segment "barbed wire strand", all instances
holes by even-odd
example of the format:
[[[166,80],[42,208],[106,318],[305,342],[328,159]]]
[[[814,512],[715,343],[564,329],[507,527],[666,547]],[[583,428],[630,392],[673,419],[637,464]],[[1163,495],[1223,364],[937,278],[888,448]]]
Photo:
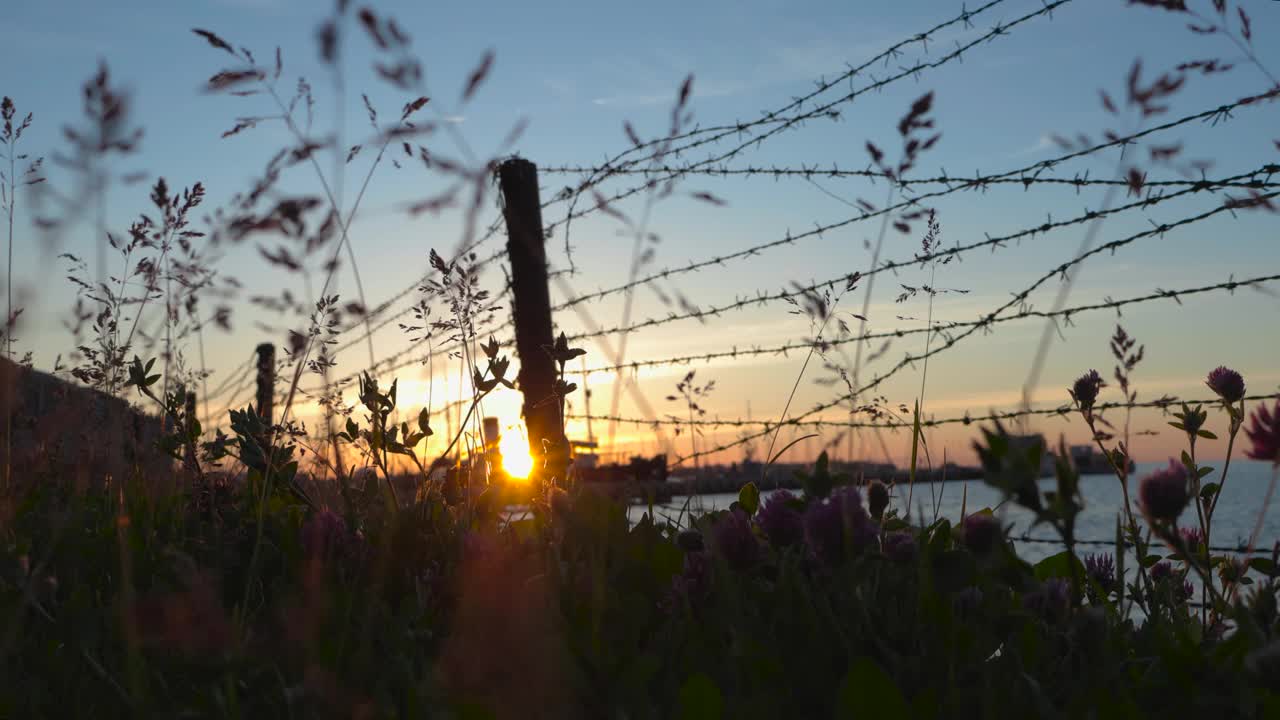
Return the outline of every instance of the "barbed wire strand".
[[[958,44],[955,50],[932,62],[920,62],[889,77],[851,91],[831,102],[777,121],[778,125],[726,151],[696,163],[697,166],[715,165],[735,156],[752,146],[758,147],[771,137],[814,118],[825,116],[839,116],[835,108],[873,90],[879,91],[890,84],[908,77],[918,77],[925,70],[934,69],[960,57],[968,50],[980,44],[1008,34],[1011,29],[1041,16],[1052,16],[1052,10],[1072,0],[1055,0],[1043,4],[1042,8],[1005,23],[998,23],[988,32],[966,44]],[[545,229],[549,235],[558,225],[566,225],[565,236],[566,254],[571,257],[567,226],[577,218],[648,189],[659,183],[679,178],[673,174],[615,193],[608,197],[601,197],[594,206],[582,211],[575,210],[577,202],[584,190],[570,191],[573,197],[567,215],[561,220],[554,222]],[[695,147],[716,142],[731,135],[740,135],[754,123],[670,150],[667,154],[678,157]],[[589,188],[598,185],[604,178],[588,178]]]
[[[779,423],[767,420],[733,419],[681,419],[677,417],[657,420],[627,417],[613,417],[597,415],[569,414],[565,418],[575,420],[612,421],[626,424],[643,425],[720,427],[756,427],[775,428],[779,426],[848,428],[863,429],[908,429],[914,427],[914,422],[896,420],[880,422],[821,419]],[[953,424],[967,425],[980,422],[1006,420],[1037,416],[1068,416],[1075,411],[1074,405],[1064,404],[1056,407],[994,411],[984,415],[973,415],[968,412],[962,415],[919,420],[922,427],[934,427]],[[1148,408],[1165,409],[1185,402],[1189,405],[1210,405],[1219,402],[1218,398],[1185,400],[1172,396],[1165,396],[1152,401],[1099,403],[1094,406],[1095,413],[1115,409],[1133,409]],[[1280,398],[1279,393],[1247,395],[1241,399],[1248,401],[1260,401]]]
[[[795,416],[780,424],[785,426],[794,421],[803,420],[836,406],[854,400],[858,396],[882,384],[898,372],[920,360],[945,352],[980,329],[987,328],[988,324],[1009,308],[1024,302],[1029,295],[1050,279],[1102,252],[1112,251],[1146,237],[1161,236],[1173,229],[1202,221],[1223,212],[1233,212],[1236,208],[1228,203],[1216,208],[1169,223],[1160,224],[1153,228],[1102,244],[1063,263],[1037,278],[1032,284],[990,313],[983,316],[988,322],[974,324],[958,335],[947,337],[945,342],[918,355],[908,354],[885,373],[874,377],[871,382]],[[698,457],[702,457],[739,446],[766,435],[766,431],[746,435],[736,440],[680,457],[674,462],[676,466]],[[1259,199],[1269,200],[1277,196],[1280,192],[1259,195]]]
[[[919,205],[921,201],[942,197],[967,188],[1000,179],[1023,176],[1114,147],[1132,145],[1142,138],[1196,121],[1215,122],[1231,117],[1231,111],[1271,98],[1280,97],[1280,87],[1264,93],[1247,97],[1213,108],[1194,113],[1124,136],[1115,137],[1106,141],[1021,167],[989,175],[968,185],[962,185],[918,195],[878,210],[864,211],[855,216],[814,228],[798,234],[787,233],[784,237],[750,246],[734,252],[688,263],[682,266],[657,271],[631,282],[581,295],[571,302],[554,306],[552,311],[559,311],[578,303],[595,301],[646,284],[756,255],[765,250],[793,244],[799,240],[821,236],[831,231],[859,222]],[[1264,166],[1264,170],[1276,171],[1273,165]]]
[[[926,263],[933,260],[956,257],[972,250],[989,247],[997,249],[1007,243],[1055,230],[1140,208],[1144,208],[1193,193],[1220,189],[1215,186],[1188,188],[1168,194],[1151,195],[1139,201],[1103,210],[1087,210],[1082,214],[1063,221],[1054,221],[1050,218],[1045,223],[1002,236],[994,237],[987,236],[985,240],[964,245],[958,245],[929,253],[918,254],[907,260],[890,261],[857,276],[859,280],[887,271]],[[682,313],[669,313],[664,316],[651,318],[628,325],[579,333],[568,337],[569,341],[594,337],[596,333],[610,334],[650,328],[686,319],[704,319],[728,312],[809,295],[818,291],[847,283],[852,275],[846,273],[837,277],[775,293],[758,292],[754,297],[742,297],[725,304],[704,309],[693,307]],[[1230,181],[1280,171],[1280,165],[1267,165],[1257,170],[1235,176]]]
[[[1040,311],[1029,308],[1014,315],[1003,316],[992,321],[983,319],[972,321],[936,321],[932,326],[868,332],[854,336],[818,341],[818,346],[824,349],[873,339],[898,338],[921,333],[938,333],[984,323],[990,324],[1035,317],[1045,318],[1062,317],[1069,323],[1071,316],[1079,313],[1107,309],[1118,309],[1128,305],[1164,299],[1177,299],[1182,296],[1251,286],[1280,279],[1280,275],[1267,275],[1241,280],[1230,280],[1214,284],[1175,290],[1158,289],[1150,294],[1119,300],[1107,300],[1075,306],[1055,311]],[[734,348],[729,350],[637,361],[625,364],[592,367],[574,374],[588,374],[615,373],[621,370],[636,370],[647,367],[688,365],[696,362],[766,355],[785,355],[790,351],[808,349],[815,346],[815,341],[811,339],[767,347]]]

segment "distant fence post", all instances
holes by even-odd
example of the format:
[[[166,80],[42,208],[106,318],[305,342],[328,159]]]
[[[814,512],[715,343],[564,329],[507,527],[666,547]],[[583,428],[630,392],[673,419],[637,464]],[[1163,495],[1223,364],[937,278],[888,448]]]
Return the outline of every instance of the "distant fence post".
[[[256,408],[259,416],[268,424],[272,422],[273,414],[275,375],[275,346],[270,343],[263,343],[257,346]]]
[[[198,471],[198,466],[195,440],[191,440],[197,422],[196,411],[196,393],[190,390],[182,389],[183,393],[184,415],[184,431],[187,438],[184,442],[184,463],[188,472],[194,473]]]
[[[185,430],[189,433],[193,430],[196,419],[196,393],[189,390],[184,390],[183,400],[184,406]]]
[[[503,212],[508,234],[507,253],[512,273],[511,279],[517,352],[520,362],[518,380],[523,396],[523,411],[531,453],[536,459],[549,455],[549,473],[563,477],[563,469],[568,460],[567,445],[559,415],[559,403],[554,399],[556,374],[555,362],[547,350],[553,343],[550,303],[546,263],[544,227],[542,221],[536,164],[521,158],[512,158],[499,165],[499,184],[503,202]]]

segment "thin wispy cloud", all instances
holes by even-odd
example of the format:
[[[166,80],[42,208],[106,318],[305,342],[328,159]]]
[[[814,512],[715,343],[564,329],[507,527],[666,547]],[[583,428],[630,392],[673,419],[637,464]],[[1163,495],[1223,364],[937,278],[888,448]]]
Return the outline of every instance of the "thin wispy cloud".
[[[1049,133],[1042,133],[1036,142],[1025,146],[1011,153],[1009,157],[1027,157],[1041,154],[1057,146]]]

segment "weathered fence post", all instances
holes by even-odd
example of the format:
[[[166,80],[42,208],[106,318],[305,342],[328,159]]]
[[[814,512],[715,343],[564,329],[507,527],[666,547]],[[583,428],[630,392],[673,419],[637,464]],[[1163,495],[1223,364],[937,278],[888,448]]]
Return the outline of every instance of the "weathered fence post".
[[[511,158],[499,166],[499,183],[503,204],[503,213],[508,233],[507,252],[510,264],[517,353],[520,361],[518,380],[523,396],[523,412],[532,457],[546,460],[549,474],[563,476],[563,469],[568,460],[568,449],[559,413],[559,403],[555,397],[556,366],[548,350],[553,344],[550,303],[542,220],[536,164],[521,158]]]
[[[255,348],[258,356],[257,363],[256,392],[256,408],[259,416],[268,424],[272,422],[273,414],[275,375],[275,346],[270,343],[262,343]]]
[[[188,472],[194,474],[198,473],[198,467],[196,447],[196,442],[193,438],[197,421],[196,412],[196,392],[180,388],[183,393],[184,409],[184,433],[186,437],[184,441],[184,464]]]

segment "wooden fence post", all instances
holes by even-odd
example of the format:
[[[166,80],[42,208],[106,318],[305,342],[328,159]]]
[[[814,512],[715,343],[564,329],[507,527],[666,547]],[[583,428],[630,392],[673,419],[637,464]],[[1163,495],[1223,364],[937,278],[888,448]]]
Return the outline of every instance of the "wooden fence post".
[[[568,448],[559,412],[559,401],[555,398],[556,366],[547,349],[553,345],[550,303],[537,171],[536,164],[521,158],[511,158],[499,165],[499,183],[508,235],[507,253],[510,264],[517,354],[520,360],[519,385],[523,395],[523,412],[532,457],[546,461],[548,475],[562,477],[568,459]]]
[[[196,393],[192,391],[184,389],[184,406],[185,430],[189,435],[194,428],[194,425],[197,420],[196,415]]]
[[[184,441],[184,463],[188,472],[194,474],[198,472],[198,464],[195,440],[189,440],[194,433],[195,426],[197,422],[196,413],[196,393],[181,387],[183,394],[184,431],[189,441]]]
[[[275,346],[270,343],[263,343],[257,346],[256,408],[259,416],[268,424],[272,423],[273,414],[275,375]]]

